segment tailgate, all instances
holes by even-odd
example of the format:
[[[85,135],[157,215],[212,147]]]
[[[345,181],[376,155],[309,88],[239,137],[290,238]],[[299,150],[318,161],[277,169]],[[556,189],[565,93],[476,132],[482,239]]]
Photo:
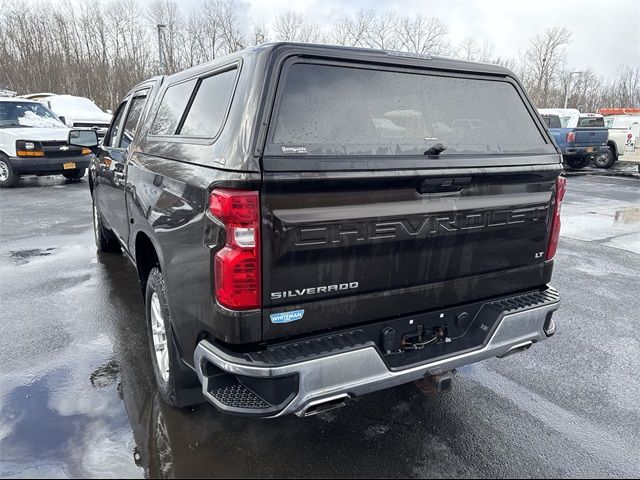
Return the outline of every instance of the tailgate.
[[[595,146],[606,145],[609,136],[608,129],[596,127],[586,127],[584,128],[576,128],[574,129],[576,137],[574,144],[576,146]]]
[[[463,74],[348,61],[289,58],[283,66],[262,158],[262,248],[263,336],[266,340],[385,319],[544,285],[544,259],[549,236],[550,204],[554,183],[560,169],[556,148],[515,81],[506,75]]]
[[[265,175],[262,196],[263,224],[263,334],[267,339],[388,318],[503,294],[544,284],[544,262],[548,239],[551,196],[558,169],[554,167],[534,173],[500,173],[495,171],[470,175],[418,175],[399,178],[373,178],[369,175],[327,180],[326,174],[308,175],[291,182],[282,182],[282,175]]]

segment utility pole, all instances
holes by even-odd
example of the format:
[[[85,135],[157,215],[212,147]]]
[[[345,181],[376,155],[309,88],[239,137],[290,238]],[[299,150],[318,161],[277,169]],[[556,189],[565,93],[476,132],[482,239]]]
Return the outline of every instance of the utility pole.
[[[579,74],[584,73],[581,71],[575,71],[569,73],[569,77],[565,93],[565,99],[564,106],[565,110],[567,108],[569,92],[570,90],[571,81],[574,74]]]
[[[162,44],[162,29],[166,27],[166,25],[164,24],[157,24],[158,42],[159,64],[160,68],[160,72],[161,74],[165,74],[165,68],[163,55]]]

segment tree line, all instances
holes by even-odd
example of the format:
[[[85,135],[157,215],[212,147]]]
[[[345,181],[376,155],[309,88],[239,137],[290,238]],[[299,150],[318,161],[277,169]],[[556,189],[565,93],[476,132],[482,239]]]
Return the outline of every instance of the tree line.
[[[566,48],[571,42],[571,32],[565,27],[550,28],[531,38],[524,52],[514,59],[497,56],[491,42],[468,37],[458,44],[450,42],[448,25],[440,19],[421,15],[404,16],[392,11],[359,10],[355,15],[344,15],[331,26],[324,27],[294,10],[276,12],[269,28],[264,22],[249,21],[241,3],[234,0],[204,0],[186,14],[175,0],[153,0],[144,4],[136,0],[80,1],[63,3],[34,0],[0,0],[0,86],[21,94],[37,92],[65,93],[89,97],[105,109],[114,107],[127,91],[138,82],[158,74],[170,74],[250,46],[276,40],[332,44],[402,51],[427,55],[445,55],[472,61],[490,62],[505,65],[518,74],[538,107],[562,107],[568,93],[568,107],[594,112],[599,107],[640,107],[640,66],[621,65],[609,81],[604,81],[598,72],[566,63]]]

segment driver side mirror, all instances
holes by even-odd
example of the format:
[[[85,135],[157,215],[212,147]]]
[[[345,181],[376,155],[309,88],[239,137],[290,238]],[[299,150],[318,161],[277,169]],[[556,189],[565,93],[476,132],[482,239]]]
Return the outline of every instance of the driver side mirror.
[[[92,130],[70,130],[68,136],[68,145],[73,146],[88,148],[94,151],[98,146],[98,137],[96,131]]]
[[[62,123],[66,125],[66,118],[63,116],[58,116],[58,117]]]

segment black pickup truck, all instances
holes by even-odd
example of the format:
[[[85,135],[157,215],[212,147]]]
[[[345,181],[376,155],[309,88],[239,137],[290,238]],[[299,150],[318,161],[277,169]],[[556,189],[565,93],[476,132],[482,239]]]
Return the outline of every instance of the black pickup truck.
[[[222,412],[272,418],[293,413],[305,416],[341,406],[354,396],[422,379],[446,391],[454,369],[473,362],[524,350],[556,332],[552,314],[559,306],[559,294],[549,285],[560,228],[560,204],[565,190],[560,154],[521,84],[509,70],[498,66],[363,49],[279,43],[252,48],[168,77],[154,78],[135,87],[119,106],[102,145],[98,147],[95,132],[72,130],[68,142],[96,152],[89,174],[97,246],[100,251],[124,251],[136,267],[145,300],[151,356],[159,390],[166,403],[179,407],[207,400]]]

